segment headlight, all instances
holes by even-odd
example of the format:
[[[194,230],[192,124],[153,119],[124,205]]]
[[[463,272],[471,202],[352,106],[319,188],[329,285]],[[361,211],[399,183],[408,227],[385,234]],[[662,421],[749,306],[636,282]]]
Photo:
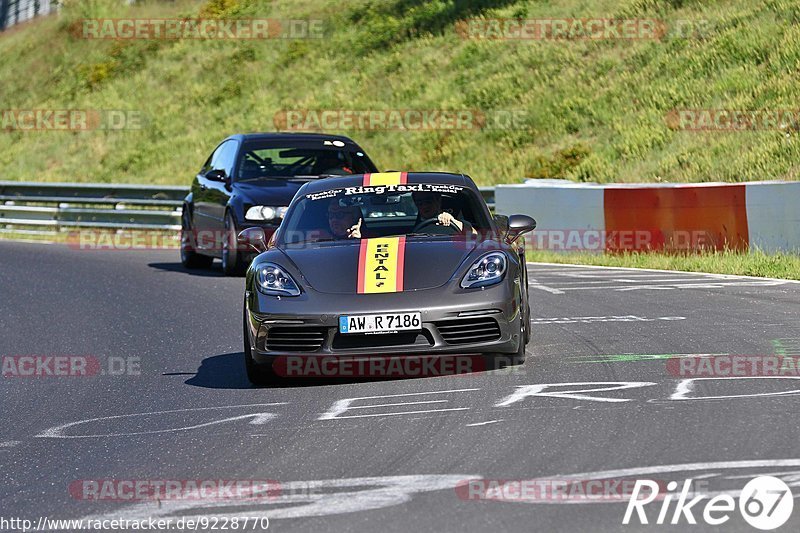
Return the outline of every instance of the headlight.
[[[300,294],[300,290],[296,283],[292,278],[284,269],[273,263],[263,263],[256,266],[256,280],[258,290],[264,294],[271,295],[296,296]]]
[[[493,252],[483,256],[472,265],[462,280],[461,285],[462,288],[473,288],[482,287],[495,284],[502,280],[507,269],[507,261],[505,255],[500,252]]]
[[[259,206],[253,206],[248,209],[245,214],[245,220],[255,220],[259,221],[264,220],[272,220],[277,218],[281,218],[286,214],[287,207]]]

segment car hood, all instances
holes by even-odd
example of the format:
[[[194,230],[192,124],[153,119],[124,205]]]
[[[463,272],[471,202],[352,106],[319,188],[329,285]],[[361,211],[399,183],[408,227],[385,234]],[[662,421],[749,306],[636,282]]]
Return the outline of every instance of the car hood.
[[[283,247],[279,250],[289,259],[312,288],[324,293],[352,294],[373,292],[368,281],[367,288],[359,284],[359,278],[367,278],[381,265],[367,257],[377,250],[369,247],[369,241],[384,241],[384,239],[364,239],[360,241],[341,241],[321,243],[299,247]],[[398,249],[392,253],[388,263],[389,270],[397,273],[393,278],[402,280],[402,286],[377,289],[381,292],[409,291],[439,287],[446,284],[460,268],[477,244],[471,240],[460,239],[456,240],[409,238],[399,240]],[[381,282],[372,283],[373,291],[376,284]]]
[[[257,180],[236,183],[235,187],[239,195],[243,200],[256,205],[265,205],[288,206],[297,191],[306,182],[302,181],[291,181],[283,179]]]

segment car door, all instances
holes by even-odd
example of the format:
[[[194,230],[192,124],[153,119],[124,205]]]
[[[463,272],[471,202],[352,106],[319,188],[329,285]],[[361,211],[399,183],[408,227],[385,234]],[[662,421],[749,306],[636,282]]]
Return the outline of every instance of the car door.
[[[224,227],[224,212],[230,193],[230,181],[226,182],[209,178],[210,173],[217,171],[223,171],[226,176],[230,176],[238,145],[235,140],[226,140],[217,147],[197,176],[192,190],[194,202],[194,220],[195,228],[198,234],[197,244],[198,248],[221,253],[221,237]]]

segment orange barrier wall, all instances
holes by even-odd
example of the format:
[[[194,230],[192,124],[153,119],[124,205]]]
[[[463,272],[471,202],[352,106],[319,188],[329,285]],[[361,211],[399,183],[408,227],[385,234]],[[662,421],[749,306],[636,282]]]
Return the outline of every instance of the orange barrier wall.
[[[605,228],[609,236],[606,245],[606,251],[641,250],[674,250],[703,248],[749,250],[749,240],[745,185],[726,185],[649,187],[645,186],[639,188],[609,187],[604,190],[604,206]]]

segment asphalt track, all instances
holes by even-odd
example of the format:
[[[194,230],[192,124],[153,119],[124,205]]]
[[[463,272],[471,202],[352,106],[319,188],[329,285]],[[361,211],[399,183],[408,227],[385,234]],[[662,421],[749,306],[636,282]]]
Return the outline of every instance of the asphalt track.
[[[175,251],[77,251],[63,246],[0,242],[0,356],[91,355],[108,371],[111,360],[140,364],[121,375],[2,377],[0,443],[0,518],[63,519],[89,517],[146,518],[156,516],[268,516],[273,531],[756,531],[735,511],[723,526],[696,525],[654,526],[659,507],[648,507],[649,524],[622,525],[625,502],[507,496],[505,500],[471,499],[453,488],[462,480],[585,480],[595,478],[703,479],[709,492],[740,489],[749,478],[767,473],[781,477],[800,495],[799,385],[795,379],[720,379],[695,381],[688,388],[669,360],[701,354],[800,354],[800,284],[723,276],[530,264],[534,337],[525,366],[449,377],[293,383],[277,389],[251,388],[241,363],[241,278],[224,278],[219,270],[191,274],[180,267]],[[68,490],[83,480],[277,480],[281,494],[248,500],[91,501]],[[781,531],[799,530],[798,508]],[[525,392],[574,392],[559,396],[525,396]],[[610,387],[628,387],[591,393],[573,391]],[[579,385],[530,387],[565,382]]]

